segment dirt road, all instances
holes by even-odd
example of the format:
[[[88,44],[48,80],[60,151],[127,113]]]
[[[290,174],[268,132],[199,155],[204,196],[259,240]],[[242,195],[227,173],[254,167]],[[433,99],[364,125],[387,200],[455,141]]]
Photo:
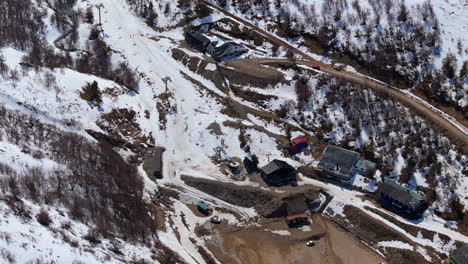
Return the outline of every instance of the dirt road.
[[[199,0],[204,4],[222,13],[265,37],[275,44],[279,45],[291,50],[296,54],[302,56],[305,60],[294,61],[298,64],[302,64],[306,66],[316,65],[320,66],[320,70],[338,78],[368,87],[380,93],[385,93],[409,107],[433,123],[436,129],[448,136],[458,146],[464,150],[462,151],[468,152],[468,129],[462,125],[445,113],[437,109],[432,108],[427,102],[421,101],[402,92],[372,79],[354,74],[354,73],[338,71],[332,68],[331,65],[320,62],[281,39],[230,13],[225,10],[210,3],[204,0]]]

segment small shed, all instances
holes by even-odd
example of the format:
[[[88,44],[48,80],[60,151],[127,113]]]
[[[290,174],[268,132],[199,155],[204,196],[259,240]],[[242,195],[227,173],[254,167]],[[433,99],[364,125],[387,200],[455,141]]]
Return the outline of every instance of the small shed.
[[[450,256],[449,263],[452,264],[468,264],[468,244],[465,244],[452,252],[452,253]]]
[[[198,211],[205,215],[209,215],[209,209],[208,205],[207,205],[203,202],[199,202],[197,205],[197,207]]]
[[[302,197],[296,197],[286,201],[287,211],[288,216],[287,214],[286,220],[289,227],[295,227],[303,225],[308,223],[308,214],[307,216],[308,207],[305,201]]]
[[[291,140],[291,147],[294,153],[297,153],[305,151],[308,147],[308,142],[307,138],[303,136],[299,136]]]
[[[143,162],[143,168],[149,177],[155,179],[162,179],[163,177],[163,154],[165,150],[165,149],[161,147],[156,147],[158,148],[155,148],[153,156],[147,159]]]
[[[376,169],[376,164],[370,161],[366,160],[358,160],[355,165],[355,168],[356,172],[364,176],[366,176],[370,173],[375,173]]]
[[[297,172],[293,167],[284,161],[278,160],[276,159],[264,166],[260,169],[262,177],[267,184],[275,186],[285,185],[291,183],[295,181]]]
[[[245,157],[243,161],[244,166],[247,171],[248,174],[253,174],[258,172],[258,170],[257,163],[256,163],[252,160],[246,157]]]

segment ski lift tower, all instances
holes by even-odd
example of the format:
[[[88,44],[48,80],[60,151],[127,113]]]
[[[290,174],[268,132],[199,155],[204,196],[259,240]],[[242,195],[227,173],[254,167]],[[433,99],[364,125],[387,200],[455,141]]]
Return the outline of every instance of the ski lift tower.
[[[167,103],[172,112],[172,107],[169,100],[168,91],[169,93],[168,88],[168,82],[172,82],[171,78],[168,76],[165,77],[161,79],[165,84],[165,90]]]
[[[167,77],[162,78],[162,80],[165,84],[165,92],[168,93],[168,84],[166,83],[171,82],[172,82],[171,78],[169,76],[165,76]]]
[[[99,26],[101,27],[101,31],[104,37],[103,27],[102,26],[101,13],[101,9],[105,7],[104,6],[101,2],[100,4],[96,4],[95,6],[99,11]]]

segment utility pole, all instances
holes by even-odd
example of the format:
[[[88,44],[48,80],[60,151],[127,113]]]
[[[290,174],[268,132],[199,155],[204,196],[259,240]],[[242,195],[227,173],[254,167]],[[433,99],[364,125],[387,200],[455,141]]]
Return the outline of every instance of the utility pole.
[[[167,103],[170,109],[171,108],[172,108],[170,104],[168,92],[168,82],[172,82],[171,78],[168,76],[165,77],[161,79],[165,84],[165,91],[166,95]]]
[[[168,81],[171,82],[172,82],[171,78],[169,76],[165,76],[167,77],[162,78],[162,80],[165,84],[165,90],[166,88],[165,92],[168,93]]]
[[[102,26],[101,15],[101,8],[104,8],[104,6],[101,2],[100,4],[96,4],[95,7],[98,8],[99,12],[99,25]]]
[[[98,8],[99,12],[99,25],[101,28],[101,32],[103,33],[103,37],[104,36],[102,24],[101,15],[101,9],[104,8],[104,5],[101,3],[94,6],[97,8]]]

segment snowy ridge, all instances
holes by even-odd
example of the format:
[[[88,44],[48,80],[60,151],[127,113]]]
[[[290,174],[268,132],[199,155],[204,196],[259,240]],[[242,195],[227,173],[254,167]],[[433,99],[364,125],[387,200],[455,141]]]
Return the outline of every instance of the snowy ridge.
[[[266,100],[262,106],[230,91],[225,92],[212,81],[176,60],[171,51],[175,46],[193,58],[206,60],[205,55],[187,49],[183,40],[183,29],[175,25],[182,15],[175,1],[162,0],[158,8],[168,10],[158,13],[158,26],[168,30],[157,31],[147,25],[146,20],[131,13],[129,3],[124,0],[103,0],[104,33],[102,39],[112,49],[112,63],[127,62],[141,77],[138,93],[112,81],[66,68],[32,70],[21,68],[21,57],[25,54],[12,48],[1,49],[10,68],[22,73],[18,80],[0,76],[0,104],[55,126],[61,131],[74,132],[95,142],[84,130],[89,129],[107,134],[111,131],[130,143],[136,143],[134,138],[125,135],[125,129],[119,130],[121,122],[132,121],[130,127],[139,127],[138,136],[151,137],[154,141],[140,144],[165,148],[163,166],[164,178],[152,181],[141,165],[136,168],[144,183],[144,199],[160,206],[162,223],[165,227],[155,233],[162,244],[178,254],[187,263],[208,263],[201,248],[214,258],[202,237],[197,237],[196,228],[209,222],[209,218],[196,216],[196,203],[205,201],[228,226],[257,226],[259,215],[253,208],[237,206],[187,185],[181,178],[186,176],[266,189],[252,178],[238,183],[217,162],[227,157],[250,157],[254,152],[262,166],[274,158],[283,159],[295,167],[316,165],[317,161],[314,155],[301,153],[292,157],[284,151],[278,138],[286,138],[282,144],[289,145],[287,126],[295,127],[289,137],[306,135],[316,140],[325,123],[332,128],[312,147],[316,150],[326,141],[338,144],[344,142],[358,150],[375,143],[376,134],[373,129],[363,129],[351,136],[360,126],[352,123],[345,112],[347,106],[328,100],[331,85],[322,79],[322,73],[312,76],[306,86],[312,92],[303,111],[296,108],[297,94],[297,71],[290,69],[278,69],[288,82],[264,89],[256,87],[240,87],[244,90],[277,99]],[[128,263],[137,259],[158,263],[156,256],[165,250],[152,243],[131,243],[120,238],[112,239],[104,238],[97,244],[85,239],[94,228],[93,224],[71,219],[66,208],[45,205],[41,207],[27,200],[22,200],[31,215],[36,217],[44,208],[51,214],[52,222],[48,228],[32,216],[27,221],[15,214],[6,201],[0,202],[0,246],[17,257],[19,263],[37,259],[71,264],[74,260],[89,263]],[[419,222],[412,222],[382,209],[357,192],[300,176],[298,185],[310,184],[328,191],[334,196],[325,211],[326,216],[346,218],[344,206],[353,205],[415,242],[416,247],[400,241],[380,241],[378,246],[384,248],[397,248],[419,252],[426,260],[431,261],[430,253],[437,252],[447,254],[455,248],[455,240],[468,242],[468,238],[455,230],[456,224],[436,217],[432,207]],[[33,167],[43,170],[46,175],[57,170],[71,170],[67,165],[34,154],[34,149],[28,153],[24,146],[3,140],[0,133],[0,160],[18,172],[26,172]],[[452,240],[445,242],[436,235],[431,239],[423,237],[421,233],[415,236],[392,222],[366,209],[368,207],[388,215],[405,224],[421,227],[449,236]],[[437,160],[448,166],[442,167],[453,175],[462,171],[466,156],[453,150],[448,156],[438,155]],[[102,103],[98,106],[84,100],[80,94],[84,86],[96,81],[102,94]],[[359,174],[350,184],[374,192],[377,183],[387,176],[378,170],[371,181]],[[392,173],[397,179],[408,164],[403,147],[396,146]],[[372,80],[397,90],[431,108],[468,135],[468,129],[420,98],[379,81]],[[223,100],[231,100],[241,107],[252,109],[241,118],[224,113]],[[127,110],[136,113],[131,117],[105,120],[108,130],[99,125],[104,115],[112,114],[114,110]],[[412,179],[415,186],[430,187],[425,164]],[[145,158],[125,147],[117,150],[121,156],[138,164]],[[76,47],[85,50],[91,25],[80,25],[79,29],[80,41]],[[47,39],[51,44],[63,34],[48,24]],[[286,103],[290,102],[289,115],[278,118],[275,111]],[[239,146],[241,131],[248,138],[249,152]],[[225,18],[219,12],[212,17],[195,20],[194,24]],[[162,203],[157,192],[163,188],[171,191]],[[280,237],[292,235],[288,230],[269,230]],[[87,9],[95,3],[79,1],[75,8]],[[204,70],[216,73],[218,65],[210,61]],[[304,114],[309,121],[305,127],[295,115]],[[457,190],[461,198],[468,181],[463,183]],[[270,119],[255,115],[256,111],[275,117]],[[47,76],[56,78],[52,85],[47,85]],[[448,199],[443,195],[440,207],[446,206]],[[388,138],[396,137],[396,133],[389,129]],[[362,96],[376,96],[367,89]],[[215,132],[209,131],[212,124],[220,130]],[[35,247],[28,241],[32,241],[45,246]],[[266,55],[271,47],[265,44]],[[466,198],[462,198],[461,203],[466,206]],[[437,186],[438,193],[442,190],[444,186]],[[72,56],[83,56],[76,51]],[[171,77],[167,84],[162,80]],[[377,151],[386,151],[384,146]],[[236,125],[248,127],[240,129]]]

